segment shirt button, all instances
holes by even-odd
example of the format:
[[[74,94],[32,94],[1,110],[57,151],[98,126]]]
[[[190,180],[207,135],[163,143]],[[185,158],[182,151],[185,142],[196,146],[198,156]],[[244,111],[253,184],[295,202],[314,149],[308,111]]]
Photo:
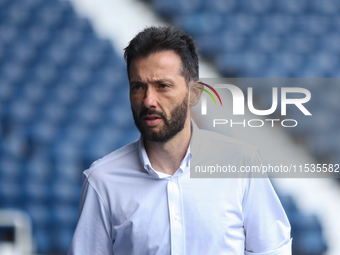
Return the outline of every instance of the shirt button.
[[[174,216],[175,220],[179,220],[180,216],[179,218],[179,215],[176,215]]]
[[[174,182],[174,178],[171,178],[170,181],[173,182]]]

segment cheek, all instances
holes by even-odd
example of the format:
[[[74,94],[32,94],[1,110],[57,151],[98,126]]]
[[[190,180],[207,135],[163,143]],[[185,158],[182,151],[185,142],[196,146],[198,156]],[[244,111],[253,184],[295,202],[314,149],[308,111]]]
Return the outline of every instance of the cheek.
[[[130,94],[130,104],[133,112],[138,116],[142,110],[143,108],[143,96],[144,95],[136,93],[138,94]]]
[[[131,107],[133,112],[135,113],[139,113],[140,109],[140,106],[139,108],[138,104],[131,102]]]
[[[131,107],[134,112],[138,111],[138,107],[139,108],[138,106],[139,104],[138,102],[138,98],[135,97],[137,96],[131,96],[130,94],[130,103]]]

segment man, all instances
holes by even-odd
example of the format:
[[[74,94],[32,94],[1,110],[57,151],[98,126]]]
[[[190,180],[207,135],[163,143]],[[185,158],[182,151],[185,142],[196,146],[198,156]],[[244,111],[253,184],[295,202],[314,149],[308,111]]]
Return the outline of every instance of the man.
[[[291,255],[290,225],[279,201],[268,179],[238,178],[212,179],[190,179],[189,162],[202,162],[204,156],[209,154],[222,155],[222,160],[234,164],[256,164],[260,161],[256,148],[243,142],[198,129],[194,122],[190,120],[189,107],[198,103],[201,93],[198,82],[198,57],[195,44],[192,38],[174,27],[149,27],[138,34],[125,50],[125,56],[130,84],[130,99],[134,121],[141,133],[141,139],[115,151],[92,164],[90,168],[84,172],[84,180],[80,205],[80,214],[78,224],[68,254],[91,255],[118,255],[179,254],[207,255],[226,254],[235,255],[242,254]]]

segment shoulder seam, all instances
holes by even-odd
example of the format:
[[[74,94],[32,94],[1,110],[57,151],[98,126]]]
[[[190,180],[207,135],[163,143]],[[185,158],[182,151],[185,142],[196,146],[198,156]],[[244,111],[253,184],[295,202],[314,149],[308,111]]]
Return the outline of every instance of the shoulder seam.
[[[92,163],[88,170],[90,170],[88,174],[88,175],[84,173],[87,178],[88,177],[89,177],[94,169],[95,169],[103,164],[113,160],[119,157],[121,157],[137,149],[136,145],[134,143],[139,140],[136,140],[136,141],[129,144],[125,146],[126,147],[130,145],[133,145],[129,150],[125,151],[122,153],[118,153],[118,154],[111,157],[110,156],[124,147],[123,147],[120,148],[112,152],[100,159],[99,159]]]
[[[110,221],[112,227],[114,225],[112,224],[113,222],[111,215],[109,212],[108,207],[104,202],[102,198],[99,193],[91,183],[89,179],[88,178],[87,176],[86,180],[91,187],[95,192],[99,199],[100,203],[102,203],[104,207],[107,214],[108,214]],[[110,234],[112,233],[107,233],[109,236],[111,240],[113,240]]]

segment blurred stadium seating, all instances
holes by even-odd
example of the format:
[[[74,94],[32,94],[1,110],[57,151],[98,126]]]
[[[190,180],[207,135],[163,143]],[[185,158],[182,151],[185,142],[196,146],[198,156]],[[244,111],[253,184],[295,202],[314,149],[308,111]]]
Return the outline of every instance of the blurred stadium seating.
[[[81,173],[95,160],[138,137],[138,133],[134,126],[128,103],[128,84],[124,60],[118,56],[109,41],[97,38],[88,20],[77,17],[69,1],[49,0],[1,0],[0,5],[0,181],[0,208],[14,208],[26,211],[32,219],[34,240],[39,254],[65,254],[69,246],[78,217],[78,208],[81,185]]]
[[[123,59],[117,54],[109,41],[101,39],[95,34],[88,20],[77,16],[68,1],[54,0],[0,0],[0,208],[14,208],[26,211],[32,219],[33,237],[39,254],[66,254],[77,220],[81,180],[81,173],[95,160],[138,137],[138,133],[134,126],[128,103],[128,83]],[[340,52],[339,40],[340,2],[336,0],[211,0],[148,0],[157,13],[195,37],[202,56],[212,61],[225,77],[337,77],[340,70],[339,56]],[[305,136],[315,155],[321,160],[337,163],[340,156],[340,134],[331,121],[336,121],[340,111],[338,95],[340,88],[339,84],[330,84],[326,87],[315,86],[312,93],[322,93],[327,100],[314,103],[315,114],[330,124],[313,126],[307,120],[292,135]],[[306,215],[299,211],[292,197],[280,196],[292,225],[293,255],[322,255],[327,249],[319,220],[314,215]],[[259,88],[257,95],[265,106],[266,88]]]

